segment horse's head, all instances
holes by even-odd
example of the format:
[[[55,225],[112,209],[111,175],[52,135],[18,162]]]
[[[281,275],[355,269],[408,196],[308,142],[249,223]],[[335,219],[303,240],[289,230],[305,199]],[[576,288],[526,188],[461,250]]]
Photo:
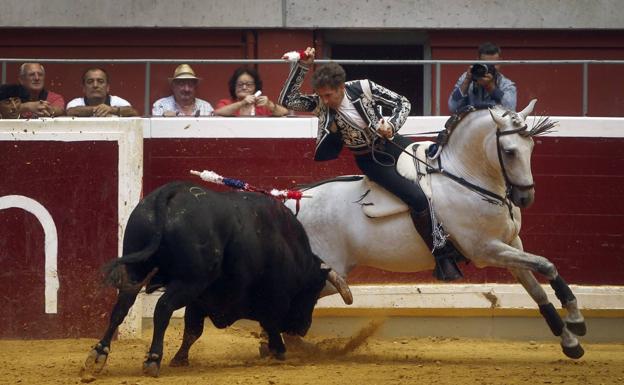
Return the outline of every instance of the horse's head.
[[[515,205],[522,208],[528,207],[534,202],[534,183],[531,170],[531,156],[534,144],[532,137],[552,127],[552,123],[547,120],[543,120],[529,130],[525,120],[532,111],[537,100],[533,99],[526,108],[519,112],[508,111],[503,113],[499,110],[490,109],[490,113],[496,125],[497,153],[500,166],[508,191],[508,196]],[[544,122],[549,127],[542,127]]]

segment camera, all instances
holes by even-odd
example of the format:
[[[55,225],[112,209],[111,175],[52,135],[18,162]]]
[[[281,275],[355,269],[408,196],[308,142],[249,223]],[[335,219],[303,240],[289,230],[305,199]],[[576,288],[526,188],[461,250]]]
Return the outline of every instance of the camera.
[[[471,67],[470,72],[473,80],[477,80],[484,77],[485,75],[489,73],[493,75],[494,75],[496,74],[496,70],[493,64],[474,63]]]

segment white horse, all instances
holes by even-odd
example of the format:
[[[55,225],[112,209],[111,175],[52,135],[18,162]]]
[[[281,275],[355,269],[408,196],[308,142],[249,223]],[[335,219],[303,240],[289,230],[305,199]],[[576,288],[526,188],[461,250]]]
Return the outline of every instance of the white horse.
[[[478,267],[492,266],[508,269],[539,306],[540,311],[554,334],[561,337],[562,350],[569,358],[580,358],[584,353],[576,336],[585,335],[585,324],[573,293],[548,259],[524,251],[519,235],[521,222],[520,209],[532,204],[534,197],[534,187],[530,161],[534,144],[532,138],[553,125],[543,120],[530,130],[524,121],[532,111],[536,101],[534,100],[520,113],[495,109],[475,111],[466,115],[453,130],[435,160],[427,159],[429,171],[424,179],[429,179],[424,191],[431,190],[431,205],[436,218],[460,252]],[[414,272],[433,269],[434,257],[414,227],[407,207],[401,202],[390,202],[390,208],[383,209],[390,200],[399,198],[379,199],[371,196],[385,191],[364,178],[356,180],[322,182],[304,190],[311,198],[301,200],[298,218],[306,228],[314,253],[322,256],[325,262],[344,277],[358,264],[398,272]],[[567,314],[564,323],[533,274],[539,273],[548,279]],[[416,179],[417,175],[414,159],[404,152],[396,164],[404,177]],[[295,212],[294,203],[288,202],[288,206]],[[334,293],[328,290],[325,295]]]

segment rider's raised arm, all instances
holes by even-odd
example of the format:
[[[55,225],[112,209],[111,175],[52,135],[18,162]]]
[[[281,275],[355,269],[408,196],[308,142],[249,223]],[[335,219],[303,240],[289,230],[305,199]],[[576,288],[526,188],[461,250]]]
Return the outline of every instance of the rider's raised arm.
[[[411,104],[407,98],[374,82],[369,80],[373,101],[378,104],[382,105],[392,110],[391,115],[385,119],[392,127],[395,134],[400,129],[405,122],[411,110]]]
[[[300,89],[305,77],[310,67],[298,63],[291,65],[291,70],[279,96],[277,103],[289,109],[308,112],[313,111],[318,106],[319,98],[316,94],[301,94]]]

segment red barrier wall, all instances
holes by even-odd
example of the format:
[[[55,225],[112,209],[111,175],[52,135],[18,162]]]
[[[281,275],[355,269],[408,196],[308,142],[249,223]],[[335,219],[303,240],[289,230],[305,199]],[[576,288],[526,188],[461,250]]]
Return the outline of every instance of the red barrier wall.
[[[0,258],[2,269],[0,283],[0,338],[56,338],[100,335],[107,324],[107,312],[112,306],[113,289],[104,289],[101,283],[99,271],[104,262],[116,257],[117,245],[117,142],[104,142],[0,141],[0,197],[7,195],[22,195],[35,200],[45,207],[53,218],[58,234],[57,272],[60,283],[57,298],[58,314],[45,314],[44,309],[44,235],[41,224],[30,212],[16,208],[0,210]]]

